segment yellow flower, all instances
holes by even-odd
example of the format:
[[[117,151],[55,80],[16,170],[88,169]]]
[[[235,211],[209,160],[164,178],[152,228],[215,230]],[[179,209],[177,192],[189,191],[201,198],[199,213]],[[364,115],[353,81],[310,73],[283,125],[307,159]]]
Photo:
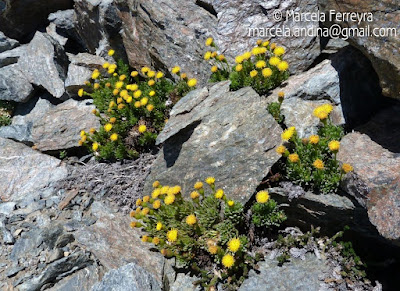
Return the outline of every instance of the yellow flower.
[[[167,194],[169,190],[169,186],[163,186],[161,189],[161,194]]]
[[[156,230],[159,231],[161,230],[163,226],[161,222],[158,222],[156,226]]]
[[[96,90],[100,88],[100,84],[99,83],[95,83],[94,86],[95,91]]]
[[[119,134],[115,133],[111,135],[110,138],[112,141],[116,141],[118,139],[118,135]]]
[[[192,199],[195,199],[199,197],[200,195],[197,191],[193,191],[190,195]]]
[[[149,212],[151,210],[147,207],[142,210],[142,215],[146,216]]]
[[[323,120],[327,118],[333,109],[333,106],[330,104],[324,104],[314,109],[313,114],[315,116],[321,120]]]
[[[99,147],[99,144],[95,142],[95,143],[92,144],[92,147],[93,151],[97,151]]]
[[[271,69],[270,68],[266,68],[262,70],[262,72],[263,76],[267,78],[268,77],[270,77],[273,73]]]
[[[115,117],[111,117],[113,118],[110,118],[110,123],[112,123],[112,124],[116,122],[116,118]]]
[[[299,158],[298,154],[294,153],[292,155],[291,153],[288,157],[289,161],[293,163],[295,163],[299,162]]]
[[[220,61],[224,61],[225,60],[225,56],[221,54],[221,55],[218,56],[218,58]]]
[[[154,181],[152,185],[153,188],[158,188],[160,186],[160,182],[158,181]]]
[[[121,110],[126,106],[123,104],[119,104],[118,107],[119,110]]]
[[[279,71],[283,72],[288,70],[289,66],[289,64],[285,61],[283,61],[279,63],[277,67]]]
[[[178,74],[180,71],[180,67],[178,66],[176,66],[172,68],[172,73],[174,74]]]
[[[104,85],[109,88],[110,86],[111,88],[111,83],[109,82],[108,82]]]
[[[115,53],[115,51],[111,49],[108,51],[108,55],[111,56],[113,56]]]
[[[258,40],[256,41],[258,42],[256,42],[259,47],[261,45],[263,41],[260,39]]]
[[[138,85],[137,84],[133,84],[130,86],[130,90],[133,91],[137,91],[138,89]]]
[[[140,108],[141,106],[141,105],[140,101],[136,101],[134,104],[135,109],[136,108]]]
[[[312,135],[311,137],[310,135],[309,142],[312,144],[318,144],[318,143],[320,139],[318,135]]]
[[[260,47],[254,47],[252,50],[252,54],[256,56],[257,55],[261,54],[262,52],[262,50],[260,50]]]
[[[211,72],[215,73],[216,72],[218,71],[218,67],[216,66],[212,66],[211,68]]]
[[[81,137],[82,142],[86,142],[87,138],[87,136],[85,135]]]
[[[230,240],[227,245],[228,245],[228,249],[232,252],[235,253],[240,249],[241,243],[239,239],[238,238],[234,238]]]
[[[286,151],[287,150],[285,146],[281,145],[277,147],[276,152],[279,154],[283,155]]]
[[[131,222],[130,225],[131,228],[135,228],[137,223],[135,222]]]
[[[112,64],[108,67],[111,69],[115,69],[114,70],[118,67],[117,66],[116,64]]]
[[[235,70],[238,72],[242,71],[243,67],[241,64],[237,64],[239,65],[236,65]]]
[[[187,82],[187,83],[189,87],[193,87],[196,86],[197,82],[197,80],[193,78],[191,79]]]
[[[156,73],[155,72],[150,70],[151,71],[148,71],[147,75],[150,79],[151,78],[155,77]]]
[[[123,87],[122,86],[125,84],[121,81],[120,81],[116,83],[115,88],[119,89]]]
[[[93,71],[91,78],[95,80],[96,79],[100,76],[100,72],[98,70],[94,70],[96,71]]]
[[[327,112],[329,114],[332,112],[333,108],[334,107],[330,104],[325,104],[321,106],[320,106],[322,110]]]
[[[142,205],[142,201],[140,198],[136,200],[136,206],[141,206]]]
[[[109,74],[111,75],[112,74],[115,72],[115,69],[113,69],[109,68],[108,73]]]
[[[96,129],[92,128],[91,127],[89,131],[92,135],[93,134],[96,132]]]
[[[136,90],[138,91],[134,92],[134,96],[136,99],[140,97],[142,93],[140,90]]]
[[[224,195],[224,191],[222,189],[218,189],[215,194],[215,198],[220,199],[222,199]]]
[[[138,72],[136,71],[132,71],[131,73],[131,77],[135,77],[138,76]]]
[[[203,183],[199,181],[195,183],[194,188],[198,190],[202,188],[203,187]]]
[[[107,132],[111,131],[112,127],[112,124],[108,123],[104,126],[105,131]]]
[[[82,137],[86,135],[86,133],[83,129],[80,133],[81,138]]]
[[[238,64],[241,64],[244,60],[243,56],[238,56],[235,58],[235,62]]]
[[[207,51],[204,56],[205,61],[206,60],[209,60],[211,58],[211,54],[213,54],[209,51]]]
[[[153,190],[152,194],[152,198],[158,198],[161,193],[161,189],[159,188],[157,188]]]
[[[150,97],[153,97],[155,95],[155,91],[150,91],[149,94]]]
[[[266,62],[262,60],[261,60],[257,62],[256,65],[257,68],[261,69],[266,67]]]
[[[252,70],[250,73],[250,77],[253,78],[257,76],[258,72],[257,70]]]
[[[342,170],[346,173],[350,172],[354,170],[352,166],[350,164],[344,163],[342,166]]]
[[[242,56],[244,60],[246,60],[250,59],[252,55],[251,52],[245,52]]]
[[[84,89],[82,88],[81,87],[78,91],[78,96],[81,97],[84,95]]]
[[[152,242],[154,245],[158,245],[160,243],[160,239],[158,237],[154,237],[152,241]]]
[[[163,73],[159,71],[158,73],[157,71],[156,77],[157,79],[161,79],[164,75]]]
[[[175,199],[175,195],[167,195],[164,200],[164,202],[166,205],[170,205],[170,204],[174,203]]]
[[[218,55],[216,51],[214,51],[213,53],[212,51],[211,58],[216,58],[217,54]]]
[[[79,146],[82,146],[83,145],[83,141],[81,140],[79,140],[78,143]]]
[[[154,105],[150,104],[148,105],[146,106],[148,107],[146,107],[149,112],[150,110],[150,112],[154,110]]]
[[[285,49],[282,47],[276,47],[273,52],[277,57],[278,55],[278,57],[283,55],[285,53]]]
[[[211,38],[207,38],[205,42],[206,47],[207,46],[211,46],[213,43],[213,38],[209,37]]]
[[[148,102],[148,98],[145,97],[141,99],[140,102],[142,106],[145,106]]]
[[[186,73],[182,73],[181,75],[181,79],[186,79],[187,78],[187,74]]]
[[[281,92],[278,92],[278,97],[280,98],[284,98],[285,97],[285,93],[283,91],[279,91]]]
[[[159,209],[161,206],[161,201],[159,200],[155,200],[157,201],[154,201],[152,206],[153,206],[154,209]]]
[[[227,203],[229,207],[235,206],[234,205],[234,201],[233,200],[229,200]]]
[[[215,178],[210,176],[211,177],[206,178],[205,182],[209,185],[213,185],[215,182]]]
[[[124,81],[126,79],[126,75],[121,75],[119,78],[120,81]]]
[[[337,152],[339,150],[340,146],[340,142],[335,140],[334,140],[330,142],[329,142],[328,146],[331,151],[333,152]]]
[[[150,198],[147,194],[146,196],[143,197],[143,202],[147,202],[145,203],[149,202]]]
[[[148,85],[151,86],[153,86],[155,83],[156,82],[152,79],[148,81]]]
[[[269,45],[269,41],[266,41],[262,43],[263,48],[264,47],[267,47]]]
[[[141,240],[143,241],[141,242],[148,242],[149,237],[147,235],[143,235],[145,236],[142,236]]]
[[[218,246],[214,245],[210,245],[209,247],[208,245],[208,249],[209,253],[214,255],[217,254],[218,250]]]
[[[271,57],[269,60],[269,64],[273,66],[276,66],[281,62],[279,58],[274,56],[275,57]]]
[[[324,169],[324,164],[322,160],[318,159],[314,161],[313,166],[318,169],[320,170]]]
[[[130,96],[128,96],[127,98],[126,96],[126,101],[128,104],[132,102],[133,100],[134,99]]]
[[[271,43],[270,47],[272,51],[273,50],[276,48],[276,43]]]
[[[295,127],[291,127],[287,129],[281,134],[281,136],[282,140],[289,141],[293,136],[296,132]]]
[[[235,261],[234,257],[232,255],[228,254],[227,254],[223,256],[222,261],[223,266],[229,269],[230,268],[234,265]]]
[[[259,191],[256,195],[256,200],[257,202],[262,204],[266,203],[269,199],[269,195],[268,191]]]
[[[146,125],[140,125],[138,129],[138,130],[140,133],[144,133],[147,129]]]
[[[146,73],[151,70],[149,68],[145,66],[145,67],[142,68],[141,71],[144,75]]]
[[[110,65],[108,62],[106,62],[101,66],[105,69],[108,69]]]
[[[167,238],[169,242],[176,242],[177,240],[178,234],[178,230],[176,229],[171,229],[171,230],[167,232]]]
[[[190,215],[186,217],[186,222],[188,225],[192,225],[196,224],[197,220],[196,216],[193,214]]]

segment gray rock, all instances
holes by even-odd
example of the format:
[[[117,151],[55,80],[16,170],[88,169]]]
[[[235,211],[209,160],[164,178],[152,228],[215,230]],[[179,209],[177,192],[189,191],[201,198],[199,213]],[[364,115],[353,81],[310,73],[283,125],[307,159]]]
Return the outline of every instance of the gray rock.
[[[15,208],[16,204],[15,202],[3,202],[5,203],[0,203],[0,214],[10,215],[12,213]]]
[[[198,286],[194,286],[193,283],[199,278],[195,277],[192,277],[187,274],[181,273],[177,273],[176,278],[176,279],[170,286],[170,291],[200,291],[202,287]]]
[[[23,56],[21,56],[18,62],[19,66],[31,83],[45,88],[49,93],[58,98],[62,97],[65,91],[64,88],[64,82],[67,76],[68,62],[69,64],[68,58],[60,44],[46,34],[37,31],[34,37],[27,47],[26,52]]]
[[[49,13],[61,10],[72,8],[73,2],[72,0],[55,0],[50,2],[46,0],[13,0],[12,2],[8,1],[0,1],[0,30],[10,37],[14,38],[19,40],[35,32],[38,28],[40,26],[45,24]]]
[[[11,268],[7,271],[6,276],[10,278],[14,276],[20,272],[20,271],[24,270],[24,267],[18,266],[16,266]]]
[[[163,150],[159,154],[150,174],[146,181],[144,192],[149,193],[153,181],[157,180],[166,185],[181,185],[185,194],[189,195],[195,182],[211,176],[215,176],[217,187],[223,188],[229,197],[246,202],[251,196],[270,168],[279,158],[274,149],[280,142],[281,129],[266,109],[266,99],[261,97],[252,88],[244,88],[235,92],[229,92],[229,82],[224,82],[215,85],[210,89],[207,97],[201,102],[190,110],[183,99],[175,105],[174,112],[184,112],[171,117],[157,140],[158,143],[164,142]],[[199,90],[200,100],[204,98],[202,90]],[[184,110],[179,109],[183,106]]]
[[[64,37],[57,33],[57,29],[56,24],[52,23],[50,23],[49,26],[46,27],[46,33],[55,40],[63,47],[65,46],[68,40],[68,38]]]
[[[33,290],[39,290],[47,283],[52,282],[56,282],[63,278],[67,276],[71,273],[86,267],[92,263],[88,253],[80,251],[72,254],[68,256],[54,262],[46,266],[46,267],[39,275],[27,280],[18,286],[18,290],[24,290],[28,291]]]
[[[40,196],[39,190],[55,182],[67,177],[67,170],[65,165],[62,165],[60,160],[37,152],[26,146],[7,139],[0,138],[0,172],[3,178],[0,181],[0,198],[4,201],[17,201],[25,199],[29,196]]]
[[[3,243],[8,244],[14,244],[15,242],[15,240],[11,233],[5,228],[2,228],[2,235]]]
[[[40,98],[36,103],[32,102],[29,106],[34,106],[32,110],[26,114],[25,110],[17,111],[10,126],[0,128],[0,137],[11,138],[18,141],[33,143],[38,150],[44,151],[59,150],[72,148],[78,146],[79,134],[80,130],[84,130],[88,131],[91,128],[99,128],[99,119],[90,112],[95,108],[89,101],[76,101],[71,99],[58,105],[53,105],[46,99]],[[67,124],[64,120],[68,120]]]
[[[102,275],[102,271],[100,266],[91,265],[80,270],[75,272],[69,276],[64,278],[52,287],[47,290],[54,291],[87,291],[91,290],[92,286],[100,280]]]
[[[25,54],[26,49],[26,45],[22,46],[20,46],[10,50],[0,53],[0,68],[13,64],[17,63],[21,55]]]
[[[102,68],[102,65],[107,61],[102,57],[98,56],[87,53],[80,53],[76,55],[70,54],[68,54],[69,59],[71,63],[71,64],[87,68],[91,70],[100,69]]]
[[[112,270],[105,274],[101,282],[95,284],[91,290],[94,291],[108,290],[121,291],[149,291],[162,290],[161,286],[157,280],[149,273],[144,269],[135,263],[131,263],[124,266],[114,270]]]
[[[57,31],[67,35],[72,31],[75,29],[75,23],[74,23],[76,19],[75,14],[73,9],[69,9],[65,10],[60,10],[56,12],[52,13],[49,14],[48,19],[50,22],[55,24],[57,28]]]
[[[282,267],[278,266],[276,259],[272,260],[268,259],[262,262],[258,263],[259,267],[259,273],[255,273],[254,270],[250,271],[249,278],[245,280],[239,289],[241,291],[291,291],[298,290],[311,291],[320,290],[320,284],[323,283],[324,275],[329,269],[329,268],[325,260],[319,259],[313,254],[305,254],[305,260],[297,259],[292,259],[291,262],[285,263]]]
[[[13,64],[11,65],[0,68],[0,100],[12,101],[19,102],[25,102],[32,96],[33,88],[29,81],[22,72],[18,64]]]
[[[16,40],[8,38],[1,30],[0,33],[0,53],[4,52],[5,51],[10,50],[18,46],[19,46],[19,42]]]

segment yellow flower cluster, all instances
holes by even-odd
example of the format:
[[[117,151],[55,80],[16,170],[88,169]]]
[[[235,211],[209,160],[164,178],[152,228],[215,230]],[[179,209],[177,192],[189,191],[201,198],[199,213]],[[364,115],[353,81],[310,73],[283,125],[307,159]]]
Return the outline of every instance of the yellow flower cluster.
[[[282,133],[281,138],[283,139],[281,140],[288,141],[296,134],[296,130],[295,127],[291,127],[287,129]]]
[[[171,69],[172,74],[178,75],[186,84],[189,88],[194,88],[197,84],[197,79],[193,78],[189,79],[188,78],[186,73],[181,73],[181,68],[178,66],[176,66]]]
[[[319,118],[321,120],[326,120],[331,112],[332,112],[333,108],[334,107],[330,104],[323,104],[325,105],[318,106],[318,107],[314,109],[313,113],[315,117]]]

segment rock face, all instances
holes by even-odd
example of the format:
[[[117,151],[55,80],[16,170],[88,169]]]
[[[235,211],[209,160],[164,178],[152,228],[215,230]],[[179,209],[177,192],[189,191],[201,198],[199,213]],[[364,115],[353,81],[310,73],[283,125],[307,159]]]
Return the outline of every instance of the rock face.
[[[30,82],[36,85],[41,86],[54,96],[58,98],[62,97],[65,91],[64,88],[64,82],[66,78],[68,66],[68,58],[60,44],[49,36],[37,31],[34,37],[27,47],[26,52],[23,56],[22,55],[17,63]]]
[[[151,191],[151,183],[155,180],[159,180],[162,184],[169,185],[180,184],[183,188],[183,192],[189,194],[195,182],[212,175],[216,178],[218,187],[222,187],[231,198],[246,202],[266,175],[271,167],[279,158],[274,149],[280,142],[281,129],[266,109],[266,100],[258,95],[250,88],[245,88],[235,92],[229,92],[229,82],[221,82],[208,89],[200,89],[192,92],[179,101],[174,108],[169,121],[157,140],[158,144],[164,142],[164,146],[153,167],[145,187],[145,193]]]
[[[46,0],[15,0],[11,1],[0,1],[0,30],[4,32],[8,36],[19,40],[27,36],[35,31],[43,24],[45,24],[47,17],[49,13],[70,8],[72,8],[73,0],[54,0],[50,2]]]
[[[67,173],[66,167],[62,165],[58,159],[44,155],[29,148],[24,145],[6,139],[0,138],[0,171],[3,177],[0,182],[1,201],[17,201],[22,198],[31,194],[36,195],[40,193],[35,193],[55,182],[66,177]]]
[[[19,46],[19,42],[13,39],[11,39],[4,35],[4,33],[0,31],[0,53],[4,52],[5,51],[10,50],[18,46]]]
[[[11,65],[0,68],[0,100],[3,100],[19,102],[26,102],[31,96],[33,92],[33,88],[29,81],[21,71],[17,63]]]
[[[369,26],[371,31],[375,28],[392,28],[397,31],[397,34],[391,33],[382,37],[369,36],[351,35],[349,39],[350,43],[360,49],[371,61],[379,77],[383,95],[400,99],[400,57],[397,50],[400,46],[400,39],[398,36],[400,29],[400,17],[398,0],[389,0],[377,2],[372,0],[361,1],[335,0],[320,0],[319,3],[321,11],[329,13],[329,10],[334,10],[341,13],[353,12],[360,13],[372,13],[373,21],[367,19],[359,23],[346,21],[336,23],[344,27],[357,28],[362,28]],[[334,23],[324,23],[328,26]]]
[[[56,106],[51,104],[48,100],[40,98],[36,103],[31,111],[27,114],[20,109],[16,113],[10,126],[0,128],[0,136],[16,140],[35,144],[36,148],[41,151],[50,151],[67,149],[76,147],[79,136],[80,130],[84,130],[88,131],[91,128],[99,128],[99,119],[90,112],[96,107],[85,101],[76,101],[71,99]]]
[[[400,157],[395,153],[389,151],[370,139],[367,135],[356,132],[347,135],[342,139],[338,159],[345,163],[349,163],[353,165],[356,176],[350,175],[346,178],[343,184],[347,192],[354,196],[367,210],[370,221],[377,229],[381,235],[399,245],[400,243],[400,210],[398,206],[400,198]]]
[[[5,51],[1,53],[0,54],[0,68],[13,64],[18,62],[18,60],[25,52],[26,46],[20,46],[13,49]]]

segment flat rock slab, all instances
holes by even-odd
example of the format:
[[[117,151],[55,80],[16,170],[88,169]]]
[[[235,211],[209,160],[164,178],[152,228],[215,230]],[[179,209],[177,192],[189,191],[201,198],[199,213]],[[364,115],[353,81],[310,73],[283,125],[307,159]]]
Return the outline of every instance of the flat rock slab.
[[[0,68],[0,100],[12,101],[19,102],[27,102],[32,95],[34,89],[28,80],[22,72],[20,67],[16,64],[11,64],[11,65]]]
[[[173,110],[172,115],[164,130],[157,139],[158,143],[164,142],[164,146],[153,166],[151,173],[146,181],[145,193],[150,193],[153,180],[159,180],[162,184],[169,185],[177,184],[183,186],[183,192],[188,195],[192,190],[195,182],[213,175],[216,179],[216,186],[224,189],[229,197],[246,202],[273,165],[277,162],[279,158],[274,149],[281,141],[280,135],[282,131],[280,127],[266,109],[267,104],[265,98],[261,97],[251,88],[244,88],[235,92],[229,92],[229,82],[222,82],[211,87],[206,96],[205,89],[200,89],[189,94],[177,103]]]
[[[250,271],[249,278],[243,283],[239,289],[241,291],[296,291],[294,290],[311,291],[320,290],[320,285],[323,281],[324,273],[328,272],[329,268],[325,261],[312,254],[305,254],[305,260],[297,259],[291,259],[291,262],[285,263],[282,267],[278,266],[277,260],[266,259],[265,261],[259,263],[259,273],[256,274],[254,271]]]
[[[46,34],[37,31],[34,37],[27,47],[25,53],[19,59],[18,64],[20,68],[29,80],[32,83],[36,85],[41,86],[56,98],[62,97],[65,91],[64,86],[64,82],[67,76],[68,64],[69,63],[68,58],[64,50],[58,42]]]
[[[40,196],[40,190],[62,179],[66,178],[67,174],[67,169],[65,165],[61,164],[60,160],[40,153],[22,144],[6,139],[0,138],[0,174],[2,178],[0,181],[0,198],[4,201],[18,201],[25,198],[29,195]]]
[[[400,156],[396,153],[391,152],[375,142],[368,136],[358,132],[354,132],[347,135],[342,139],[338,159],[343,162],[351,164],[354,168],[354,174],[349,174],[344,181],[343,185],[348,193],[352,195],[367,209],[369,218],[372,224],[375,225],[380,234],[384,237],[400,245]]]

